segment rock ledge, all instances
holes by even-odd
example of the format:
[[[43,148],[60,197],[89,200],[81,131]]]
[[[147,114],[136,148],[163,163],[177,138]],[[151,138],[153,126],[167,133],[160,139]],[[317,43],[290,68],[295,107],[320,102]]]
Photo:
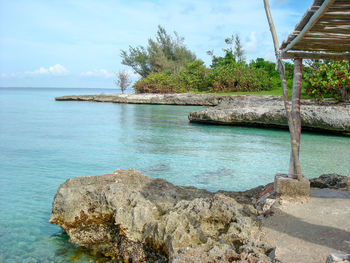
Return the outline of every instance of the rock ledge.
[[[118,103],[139,104],[148,104],[171,105],[181,105],[204,106],[215,106],[223,101],[230,100],[230,96],[214,96],[201,94],[183,93],[176,94],[110,94],[88,95],[72,95],[57,97],[54,99],[57,101],[81,101],[104,102]]]
[[[238,96],[227,102],[223,102],[217,106],[202,110],[189,113],[188,117],[191,122],[212,124],[235,125],[281,128],[287,129],[288,127],[283,101],[280,97],[268,96]],[[348,103],[338,104],[332,103],[316,104],[307,100],[301,102],[301,113],[302,129],[319,132],[325,132],[346,135],[350,136],[350,106]]]

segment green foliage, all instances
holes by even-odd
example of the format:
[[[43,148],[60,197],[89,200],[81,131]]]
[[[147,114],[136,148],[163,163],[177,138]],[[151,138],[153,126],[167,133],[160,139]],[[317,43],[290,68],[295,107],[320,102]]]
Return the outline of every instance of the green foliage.
[[[206,68],[203,61],[198,60],[190,62],[177,73],[153,73],[144,78],[141,79],[135,83],[133,87],[137,93],[172,93],[177,92],[200,91],[204,91],[208,90],[209,84],[207,80],[208,72],[209,69]]]
[[[172,93],[179,92],[171,75],[170,74],[162,73],[153,73],[151,74],[150,74],[146,77],[142,78],[136,82],[134,83],[133,87],[137,93]]]
[[[219,66],[212,70],[211,74],[212,84],[212,91],[217,92],[247,91],[254,91],[267,90],[271,88],[271,84],[268,75],[264,70],[252,68],[246,65],[236,64],[229,65],[225,65]]]
[[[215,56],[213,51],[207,51],[207,54],[211,56],[212,57],[212,61],[211,68],[215,68],[219,66],[226,65],[237,64],[245,64],[244,50],[243,49],[242,45],[241,45],[239,36],[236,34],[234,37],[233,35],[230,37],[225,39],[225,43],[227,44],[227,48],[223,49],[224,53],[224,56],[222,57]]]
[[[179,87],[181,92],[182,91],[206,91],[208,90],[210,85],[210,81],[208,79],[208,75],[210,71],[210,70],[206,68],[203,61],[197,60],[187,64],[186,67],[177,74],[174,76],[175,82]]]
[[[236,64],[236,60],[232,52],[227,52],[224,57],[218,57],[214,55],[212,55],[212,61],[211,68],[215,69],[216,68],[220,66],[224,66],[227,65]],[[209,55],[209,52],[208,53]]]
[[[237,92],[269,90],[272,86],[272,76],[276,76],[276,72],[273,68],[274,63],[266,62],[262,59],[255,64],[247,65],[244,60],[244,52],[241,46],[239,37],[237,36],[225,39],[228,48],[223,50],[225,54],[224,57],[214,56],[212,52],[208,52],[212,57],[212,64],[210,69],[205,66],[203,61],[195,60],[188,62],[183,66],[174,70],[169,70],[168,63],[172,63],[171,50],[152,53],[154,50],[159,51],[159,49],[154,41],[148,41],[152,51],[149,51],[152,57],[156,59],[159,66],[161,61],[165,63],[156,70],[164,69],[159,72],[150,74],[135,83],[134,86],[135,91],[139,93],[160,93],[183,92],[199,92],[203,91],[208,92]],[[157,38],[158,43],[162,43],[161,47],[166,47],[170,45],[171,39],[167,36],[165,31],[160,30]],[[265,71],[267,66],[270,68],[270,72]],[[166,53],[169,57],[164,59]],[[156,63],[153,63],[155,68]],[[279,78],[278,72],[277,77]]]
[[[238,63],[243,63],[245,62],[244,51],[239,37],[238,34],[236,34],[234,39],[235,43],[234,51],[234,55],[237,62]],[[233,37],[232,35],[232,39],[233,41]]]
[[[212,69],[206,68],[203,62],[198,60],[189,63],[178,73],[153,73],[135,83],[133,87],[137,93],[162,93],[185,92],[202,92],[200,91],[213,92],[254,91],[269,90],[271,87],[270,79],[268,75],[264,70],[252,68],[246,65],[240,64],[222,65]]]
[[[206,52],[213,57],[211,66],[212,70],[207,77],[207,82],[211,85],[210,91],[217,92],[247,91],[254,91],[267,90],[271,88],[271,82],[269,74],[262,68],[246,65],[245,60],[244,53],[239,36],[237,34],[225,39],[225,43],[227,44],[227,48],[223,49],[224,53],[224,57],[216,56],[214,55],[213,51]]]
[[[224,40],[228,47],[224,49],[224,56],[215,56],[213,51],[207,52],[212,58],[211,68],[207,68],[202,60],[196,60],[194,55],[183,45],[183,38],[180,38],[175,32],[175,38],[169,36],[163,28],[159,27],[155,41],[151,38],[148,42],[148,48],[140,47],[134,48],[130,47],[129,52],[122,51],[123,63],[133,67],[143,78],[136,82],[133,87],[137,93],[162,93],[185,92],[257,92],[273,90],[281,90],[281,81],[275,63],[266,61],[262,58],[258,58],[247,64],[244,59],[244,51],[241,45],[238,35],[232,36]],[[285,63],[287,85],[290,90],[293,84],[293,64],[289,63]]]
[[[340,101],[344,100],[349,99],[350,95],[350,63],[347,61],[312,61],[307,69],[306,67],[306,74],[307,86],[306,93],[311,96],[319,100],[323,99],[325,97],[331,97],[336,99]]]
[[[147,77],[151,73],[167,72],[176,73],[189,62],[196,60],[194,53],[187,49],[183,42],[184,42],[184,38],[181,37],[175,32],[173,37],[169,35],[163,27],[158,26],[157,34],[155,39],[149,39],[147,47],[140,46],[135,48],[130,46],[128,51],[121,50],[122,64],[132,67],[135,72],[143,77]]]
[[[123,50],[122,49],[121,54],[122,59],[123,57],[122,64],[129,66],[133,68],[134,72],[142,76],[143,77],[145,77],[152,72],[152,68],[149,62],[149,56],[147,51],[144,47],[140,46],[135,48],[129,46],[129,53]]]
[[[287,82],[288,80],[292,80],[294,75],[294,65],[291,63],[287,62],[283,63],[285,64],[285,72]]]
[[[278,77],[279,79],[279,73],[277,69],[276,71],[276,64],[272,62],[268,61],[266,61],[262,58],[258,58],[254,61],[253,59],[250,63],[249,66],[255,68],[262,69],[266,71],[268,73],[269,77]]]
[[[277,89],[281,88],[281,82],[279,72],[276,68],[276,64],[272,62],[268,61],[266,61],[262,58],[257,58],[256,60],[252,60],[249,65],[251,67],[265,71],[268,75],[270,79],[271,84],[270,84],[272,89]],[[293,64],[286,62],[285,65],[285,72],[287,84],[288,88],[292,88],[293,84],[293,74],[294,68]]]

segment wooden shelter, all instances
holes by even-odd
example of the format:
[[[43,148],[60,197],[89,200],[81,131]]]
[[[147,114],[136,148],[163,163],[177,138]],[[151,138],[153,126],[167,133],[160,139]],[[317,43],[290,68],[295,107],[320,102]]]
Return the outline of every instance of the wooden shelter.
[[[300,181],[305,179],[301,171],[299,160],[299,151],[301,127],[300,112],[300,99],[302,79],[302,59],[321,59],[350,60],[350,0],[315,0],[311,7],[307,11],[288,38],[279,45],[269,6],[268,0],[264,0],[264,5],[274,44],[277,66],[279,70],[282,84],[284,101],[291,138],[291,152],[289,173],[289,177]],[[294,59],[294,65],[293,92],[291,107],[289,102],[285,77],[285,71],[282,59]]]
[[[281,52],[281,58],[297,58],[299,57],[313,59],[350,59],[350,0],[315,0],[311,8],[308,9],[301,20],[297,25],[294,30],[285,41],[283,41],[280,48]]]

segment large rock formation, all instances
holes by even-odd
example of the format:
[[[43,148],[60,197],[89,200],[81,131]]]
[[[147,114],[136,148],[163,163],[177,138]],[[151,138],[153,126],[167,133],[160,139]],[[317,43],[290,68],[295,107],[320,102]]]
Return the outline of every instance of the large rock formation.
[[[100,176],[84,177],[69,179],[59,187],[54,199],[50,222],[58,225],[69,235],[71,242],[116,259],[122,259],[131,262],[269,262],[273,261],[267,256],[269,249],[259,242],[260,236],[259,227],[256,220],[258,212],[252,205],[243,203],[244,199],[240,194],[227,192],[213,193],[191,187],[175,186],[165,180],[149,178],[134,170],[117,170],[111,174],[107,174]],[[252,195],[251,191],[246,195]]]
[[[199,111],[192,112],[187,116],[191,122],[207,123],[231,125],[243,125],[265,127],[288,128],[286,115],[283,102],[280,97],[268,96],[261,97],[257,96],[238,96],[228,101],[224,101],[218,106]],[[336,104],[331,102],[320,104],[316,104],[309,101],[303,101],[301,107],[301,117],[303,130],[322,131],[346,135],[350,135],[350,104]]]

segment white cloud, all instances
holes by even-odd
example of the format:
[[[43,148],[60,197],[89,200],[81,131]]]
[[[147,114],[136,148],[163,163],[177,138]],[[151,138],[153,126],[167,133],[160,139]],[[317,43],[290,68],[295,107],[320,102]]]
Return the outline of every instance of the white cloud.
[[[49,70],[43,67],[40,67],[40,68],[32,73],[37,74],[48,74],[49,72]]]
[[[99,70],[94,70],[85,72],[81,74],[82,76],[89,77],[98,77],[111,78],[115,76],[115,74],[110,72],[105,69],[97,69]]]
[[[65,75],[69,72],[68,71],[66,68],[59,64],[55,64],[54,66],[49,67],[49,72],[53,74],[54,75]]]
[[[10,78],[14,78],[19,77],[22,75],[19,73],[1,73],[0,76],[0,78],[5,79]]]
[[[49,74],[57,76],[63,75],[67,75],[68,74],[68,70],[63,66],[59,64],[56,64],[47,68],[43,67],[41,67],[37,70],[33,71],[27,71],[26,70],[25,75],[45,75]]]
[[[248,37],[248,41],[246,43],[244,47],[245,51],[249,53],[255,53],[258,49],[258,42],[256,34],[254,31],[250,33]]]

